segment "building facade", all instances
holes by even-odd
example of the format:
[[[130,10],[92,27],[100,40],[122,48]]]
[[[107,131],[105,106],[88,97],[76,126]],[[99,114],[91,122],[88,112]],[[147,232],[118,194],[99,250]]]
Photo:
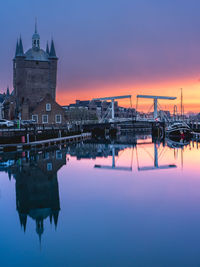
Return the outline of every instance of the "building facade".
[[[51,42],[50,50],[47,42],[46,51],[40,48],[40,36],[37,31],[37,25],[35,25],[35,31],[32,37],[32,48],[28,49],[28,51],[24,52],[21,36],[17,42],[15,56],[13,60],[13,79],[14,95],[16,102],[16,113],[19,118],[27,120],[32,118],[33,112],[36,108],[48,95],[48,102],[51,97],[51,101],[58,105],[55,101],[56,97],[56,90],[57,68],[57,63],[58,59],[56,55],[55,48],[53,40]]]
[[[67,116],[63,108],[57,103],[53,100],[50,94],[47,94],[46,97],[41,100],[34,109],[31,110],[30,114],[30,118],[39,124],[57,124],[59,125],[65,123]]]
[[[62,107],[65,109],[67,116],[73,115],[73,114],[75,110],[78,115],[78,110],[80,110],[83,115],[85,110],[86,113],[87,110],[87,119],[94,118],[98,119],[105,118],[111,118],[111,102],[106,101],[94,100],[88,101],[90,100],[84,101],[76,100],[76,103],[67,105]],[[135,116],[136,112],[134,108],[127,108],[119,106],[117,101],[115,101],[114,104],[115,117],[118,118],[131,118]]]

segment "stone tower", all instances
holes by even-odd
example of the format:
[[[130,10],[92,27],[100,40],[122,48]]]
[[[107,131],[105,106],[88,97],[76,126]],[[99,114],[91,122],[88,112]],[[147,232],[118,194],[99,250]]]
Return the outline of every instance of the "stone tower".
[[[48,93],[55,101],[56,93],[57,64],[58,59],[56,55],[53,39],[51,42],[50,50],[47,42],[46,52],[40,48],[40,36],[37,30],[37,26],[35,23],[35,31],[32,37],[32,47],[28,51],[24,53],[24,51],[21,37],[17,40],[15,56],[13,60],[13,79],[14,95],[16,99],[17,105],[17,112],[23,114],[22,119],[28,118],[28,114]]]

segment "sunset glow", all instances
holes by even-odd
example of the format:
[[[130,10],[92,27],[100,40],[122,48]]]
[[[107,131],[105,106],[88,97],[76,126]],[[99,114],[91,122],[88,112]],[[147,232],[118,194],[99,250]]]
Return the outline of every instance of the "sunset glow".
[[[159,103],[161,107],[165,110],[169,110],[173,112],[174,105],[177,105],[178,111],[180,111],[180,103],[181,87],[183,90],[183,96],[184,110],[186,113],[191,112],[198,112],[200,108],[200,82],[197,77],[185,79],[175,80],[157,83],[145,84],[144,85],[131,83],[129,84],[124,83],[120,84],[104,85],[102,84],[80,89],[80,88],[69,89],[61,88],[58,89],[57,98],[58,103],[62,105],[66,105],[72,103],[74,103],[77,99],[82,100],[91,100],[96,97],[113,96],[131,94],[132,96],[132,105],[135,109],[136,105],[136,95],[139,94],[160,95],[167,96],[173,96],[178,98],[173,101],[160,101]],[[152,106],[153,102],[150,100],[139,99],[138,104],[138,111],[146,111]],[[127,107],[131,106],[130,100],[120,100],[118,104]],[[74,94],[75,91],[78,94]]]
[[[89,100],[95,97],[100,97],[129,94],[133,94],[132,105],[136,105],[135,95],[140,94],[152,94],[178,97],[177,101],[159,103],[164,108],[172,110],[174,105],[180,105],[180,88],[183,88],[184,104],[184,112],[198,112],[200,99],[200,39],[199,30],[200,26],[199,13],[200,3],[196,1],[177,1],[181,4],[174,5],[174,1],[156,1],[152,5],[146,1],[126,1],[126,5],[120,0],[94,2],[88,1],[84,2],[79,0],[77,3],[60,1],[55,13],[54,1],[50,2],[37,0],[29,4],[24,0],[20,0],[20,5],[15,1],[10,0],[3,3],[0,12],[0,23],[8,27],[2,27],[1,36],[1,49],[2,53],[1,58],[2,65],[0,81],[0,88],[3,93],[8,85],[12,91],[13,85],[12,60],[14,55],[17,36],[21,34],[25,52],[30,47],[34,21],[34,17],[37,16],[39,33],[41,37],[41,47],[45,49],[47,41],[53,37],[58,58],[57,101],[63,105],[73,103],[76,99]],[[139,104],[139,110],[148,110],[149,104],[141,100]],[[119,105],[130,106],[127,101],[120,101]],[[45,13],[48,2],[49,13]],[[9,16],[5,13],[9,9]],[[9,8],[12,2],[12,9]],[[38,13],[38,6],[41,6]],[[54,13],[54,19],[51,18]]]

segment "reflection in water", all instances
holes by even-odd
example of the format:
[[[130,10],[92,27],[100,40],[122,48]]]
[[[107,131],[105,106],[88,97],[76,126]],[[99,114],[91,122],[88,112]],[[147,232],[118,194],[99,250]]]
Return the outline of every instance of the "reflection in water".
[[[199,243],[200,237],[199,227],[200,221],[200,182],[199,175],[200,169],[198,143],[166,140],[152,140],[150,135],[143,138],[131,138],[113,142],[108,140],[72,145],[57,151],[44,151],[0,154],[0,171],[7,174],[1,173],[0,186],[2,193],[0,201],[1,217],[0,223],[1,237],[0,247],[1,255],[1,266],[27,266],[27,261],[31,267],[40,266],[163,266],[200,266],[199,255],[200,247]],[[39,250],[38,237],[43,240],[43,249]],[[11,253],[14,264],[7,264]],[[53,231],[49,221],[59,229]],[[184,169],[179,168],[184,164]],[[102,167],[97,169],[93,166]]]
[[[139,167],[139,165],[138,154],[137,154],[138,170],[141,171],[155,170],[162,169],[167,169],[174,168],[178,167],[174,164],[169,164],[159,165],[159,156],[158,151],[159,145],[155,143],[154,144],[154,158],[152,157],[154,164],[153,166],[147,166]],[[136,147],[136,154],[137,152],[137,145]]]
[[[27,218],[28,216],[34,220],[36,224],[36,231],[39,237],[40,242],[41,241],[41,237],[44,231],[44,220],[49,217],[50,223],[54,222],[55,227],[57,226],[59,213],[60,209],[59,190],[57,176],[57,172],[66,162],[66,153],[63,151],[53,151],[34,155],[24,154],[24,157],[18,158],[15,154],[13,159],[9,159],[6,161],[1,162],[1,171],[7,171],[10,179],[13,174],[13,177],[16,181],[16,206],[19,216],[20,223],[24,230],[24,233],[26,230]]]
[[[132,166],[133,154],[132,152],[131,163],[130,167],[122,166],[116,166],[116,155],[117,154],[118,157],[118,153],[116,153],[116,151],[116,149],[120,149],[118,148],[124,149],[124,147],[122,147],[122,145],[119,145],[114,144],[110,145],[110,148],[112,152],[112,165],[97,165],[96,163],[94,167],[97,168],[105,169],[110,170],[117,170],[128,171],[132,171]],[[125,147],[125,149],[126,148],[128,147]],[[133,153],[133,150],[132,151]]]
[[[159,164],[159,158],[162,157],[167,149],[174,149],[174,158],[177,159],[177,150],[181,149],[181,155],[183,155],[183,149],[188,146],[191,148],[190,142],[185,143],[177,142],[167,139],[162,144],[157,140],[152,141],[149,136],[142,139],[133,138],[132,143],[129,138],[127,142],[125,138],[123,142],[102,144],[103,143],[90,143],[76,144],[60,150],[34,153],[32,152],[24,152],[21,154],[4,153],[0,159],[0,170],[8,173],[9,179],[14,178],[16,182],[16,206],[21,226],[25,232],[26,231],[27,219],[29,217],[35,221],[36,227],[36,231],[41,242],[41,237],[44,231],[44,220],[49,219],[51,224],[54,223],[55,227],[57,227],[60,208],[59,189],[57,175],[58,170],[64,165],[66,165],[66,157],[70,156],[72,158],[76,157],[77,160],[86,159],[96,159],[97,164],[94,165],[95,168],[109,170],[132,171],[133,159],[133,152],[136,152],[137,171],[142,171],[176,168],[176,164]],[[129,162],[130,164],[127,163],[128,159],[126,157],[126,162],[129,166],[121,165],[116,164],[116,158],[119,158],[127,149],[131,150]],[[148,154],[153,163],[152,165],[140,166],[139,161],[138,150],[142,151],[142,155]],[[110,164],[98,164],[98,158],[108,158],[109,156]],[[146,148],[150,146],[153,150],[153,155],[148,152]]]
[[[130,145],[126,145],[110,144],[105,144],[86,143],[82,144],[79,144],[71,146],[67,149],[67,153],[72,157],[76,157],[78,159],[76,160],[87,159],[106,158],[113,155],[113,147],[115,148],[114,153],[115,156],[118,156],[119,152],[129,147],[131,147]]]

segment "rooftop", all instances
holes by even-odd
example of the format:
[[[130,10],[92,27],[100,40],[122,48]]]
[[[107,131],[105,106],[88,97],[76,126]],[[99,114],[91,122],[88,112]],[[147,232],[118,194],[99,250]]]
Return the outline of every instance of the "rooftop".
[[[40,49],[34,49],[32,48],[28,50],[25,54],[26,60],[33,60],[44,61],[48,61],[48,58],[49,56],[44,50]]]

